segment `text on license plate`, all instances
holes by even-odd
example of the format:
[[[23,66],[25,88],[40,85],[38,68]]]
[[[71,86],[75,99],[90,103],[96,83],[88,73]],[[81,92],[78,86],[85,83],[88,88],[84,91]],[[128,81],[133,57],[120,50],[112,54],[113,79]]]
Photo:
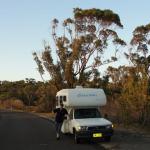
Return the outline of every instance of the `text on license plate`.
[[[93,137],[102,137],[102,133],[95,133],[94,132]]]

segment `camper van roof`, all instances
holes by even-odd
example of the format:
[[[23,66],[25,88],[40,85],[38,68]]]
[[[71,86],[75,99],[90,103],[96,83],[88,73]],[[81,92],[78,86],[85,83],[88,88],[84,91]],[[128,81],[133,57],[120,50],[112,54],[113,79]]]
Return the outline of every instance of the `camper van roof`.
[[[63,101],[64,106],[71,106],[69,107],[74,106],[102,106],[106,104],[106,97],[104,92],[103,89],[88,88],[84,88],[80,87],[82,88],[68,89],[63,89],[58,92],[56,96],[62,100],[63,100],[63,97],[66,97],[64,103]]]

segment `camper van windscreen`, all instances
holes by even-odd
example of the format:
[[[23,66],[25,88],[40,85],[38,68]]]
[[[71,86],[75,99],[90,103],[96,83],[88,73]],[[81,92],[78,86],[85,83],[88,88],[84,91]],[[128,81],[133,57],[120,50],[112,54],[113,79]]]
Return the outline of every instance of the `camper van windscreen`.
[[[101,115],[99,111],[97,110],[99,109],[93,108],[88,108],[84,109],[86,108],[82,108],[80,109],[75,109],[74,118],[77,119],[81,119],[85,118],[83,119],[88,118],[101,118]]]

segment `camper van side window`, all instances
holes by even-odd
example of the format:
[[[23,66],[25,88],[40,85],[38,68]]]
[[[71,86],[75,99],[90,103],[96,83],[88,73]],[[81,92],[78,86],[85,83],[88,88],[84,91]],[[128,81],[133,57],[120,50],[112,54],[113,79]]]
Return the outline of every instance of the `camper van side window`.
[[[62,95],[61,97],[60,95],[60,101],[64,100],[63,99]]]
[[[61,104],[63,101],[63,97],[61,95],[59,98],[59,103]]]
[[[66,102],[66,96],[63,96],[63,101]]]
[[[72,109],[69,114],[69,119],[73,119],[73,109]]]

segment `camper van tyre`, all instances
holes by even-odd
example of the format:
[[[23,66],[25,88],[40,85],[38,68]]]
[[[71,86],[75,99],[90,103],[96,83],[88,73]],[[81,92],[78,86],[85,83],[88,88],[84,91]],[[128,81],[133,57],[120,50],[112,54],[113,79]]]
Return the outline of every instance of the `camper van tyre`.
[[[106,136],[105,139],[106,142],[110,142],[111,140],[111,136]]]
[[[78,137],[75,129],[74,130],[74,139],[76,144],[79,144],[80,141]]]

